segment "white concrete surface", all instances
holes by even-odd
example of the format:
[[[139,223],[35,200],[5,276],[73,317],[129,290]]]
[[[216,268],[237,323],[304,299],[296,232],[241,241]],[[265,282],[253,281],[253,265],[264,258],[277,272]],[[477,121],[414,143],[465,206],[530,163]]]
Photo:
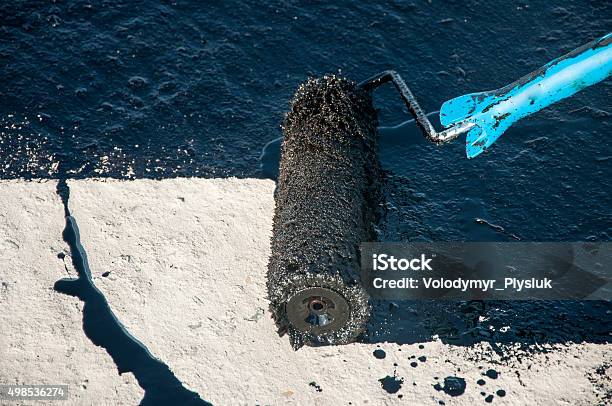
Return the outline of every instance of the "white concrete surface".
[[[481,353],[481,348],[454,347],[437,342],[427,343],[422,351],[415,345],[382,344],[388,356],[381,361],[372,356],[375,345],[355,344],[341,347],[305,348],[293,353],[286,337],[278,338],[266,307],[265,276],[271,232],[274,184],[270,181],[229,179],[224,180],[177,179],[160,181],[70,181],[71,193],[70,207],[80,226],[82,241],[88,253],[95,282],[127,328],[168,365],[182,382],[207,400],[220,405],[253,404],[343,405],[419,404],[430,405],[442,400],[449,404],[484,404],[482,389],[489,395],[502,387],[508,394],[503,398],[495,397],[494,404],[548,404],[555,398],[559,404],[588,405],[596,403],[597,391],[586,375],[611,354],[609,346],[589,344],[571,346],[565,351],[539,355],[522,363],[520,378],[514,371],[518,368],[490,364],[492,360],[470,361]],[[449,375],[458,375],[467,380],[466,394],[454,398],[433,389],[434,375],[442,379]],[[405,382],[398,394],[390,395],[382,389],[378,380],[395,371]],[[484,388],[475,384],[489,366],[502,373],[496,381],[488,379]],[[427,361],[414,368],[410,366],[410,355],[427,355]],[[321,393],[308,384],[313,381],[321,386]],[[100,275],[111,271],[107,278]]]
[[[68,250],[62,239],[64,223],[63,206],[55,192],[56,181],[41,182],[0,181],[0,384],[69,384],[69,400],[60,404],[67,405],[135,405],[142,398],[143,392],[130,372],[119,376],[115,365],[104,349],[96,346],[84,335],[82,327],[82,304],[78,299],[54,292],[53,285],[58,279],[69,276],[58,254]],[[9,402],[0,400],[0,404],[59,404],[56,402]]]
[[[470,348],[450,346],[438,341],[412,345],[380,344],[388,356],[380,361],[372,355],[377,345],[357,344],[292,351],[286,337],[279,338],[266,307],[265,278],[273,210],[273,182],[260,180],[234,180],[175,179],[159,181],[71,181],[70,208],[78,223],[95,282],[124,326],[154,354],[167,364],[186,387],[199,393],[202,398],[218,405],[436,405],[440,399],[447,405],[485,404],[481,391],[492,394],[503,388],[507,395],[493,398],[494,405],[594,405],[610,385],[610,379],[589,380],[597,366],[612,359],[611,345],[577,344],[519,361],[499,362],[482,345]],[[0,281],[8,281],[9,288],[0,287],[0,382],[51,383],[62,377],[80,396],[72,404],[137,404],[143,394],[129,373],[119,377],[105,351],[92,345],[82,331],[79,300],[52,292],[53,282],[67,274],[55,255],[66,248],[61,239],[63,224],[60,201],[54,194],[55,183],[3,182],[0,189]],[[432,385],[453,374],[466,379],[466,393],[455,398],[435,390]],[[405,381],[397,394],[385,393],[378,380],[395,373]],[[497,380],[488,379],[482,388],[475,383],[489,367],[501,373]],[[409,358],[426,355],[425,363]],[[309,382],[320,385],[320,393]],[[97,393],[102,401],[92,402]],[[87,378],[87,390],[80,388]]]

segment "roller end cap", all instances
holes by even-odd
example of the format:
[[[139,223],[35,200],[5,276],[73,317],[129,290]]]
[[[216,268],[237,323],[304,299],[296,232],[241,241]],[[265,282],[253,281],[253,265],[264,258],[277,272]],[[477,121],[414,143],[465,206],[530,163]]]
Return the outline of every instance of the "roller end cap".
[[[340,294],[330,289],[321,287],[313,287],[302,290],[291,297],[286,304],[286,312],[287,318],[292,327],[299,332],[318,336],[325,335],[328,333],[342,330],[346,326],[349,321],[351,309],[347,300]]]

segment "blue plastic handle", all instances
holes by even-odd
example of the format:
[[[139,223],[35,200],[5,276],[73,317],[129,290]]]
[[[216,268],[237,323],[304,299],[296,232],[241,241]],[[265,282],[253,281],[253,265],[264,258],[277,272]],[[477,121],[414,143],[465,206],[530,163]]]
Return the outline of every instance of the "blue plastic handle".
[[[445,102],[440,109],[441,124],[446,127],[473,122],[473,127],[468,131],[466,141],[466,152],[469,159],[482,153],[506,131],[513,123],[554,103],[568,97],[585,88],[603,80],[612,74],[612,32],[563,56],[554,60],[537,70],[506,86],[496,90],[464,95]]]

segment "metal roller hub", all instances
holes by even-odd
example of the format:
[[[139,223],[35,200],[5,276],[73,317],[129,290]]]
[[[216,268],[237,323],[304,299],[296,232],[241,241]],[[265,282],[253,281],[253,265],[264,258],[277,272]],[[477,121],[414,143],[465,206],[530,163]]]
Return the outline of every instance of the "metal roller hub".
[[[348,322],[350,314],[350,307],[346,299],[338,293],[328,288],[312,287],[301,291],[292,296],[288,301],[286,305],[286,311],[287,317],[291,325],[298,331],[313,333],[317,335],[340,330]]]

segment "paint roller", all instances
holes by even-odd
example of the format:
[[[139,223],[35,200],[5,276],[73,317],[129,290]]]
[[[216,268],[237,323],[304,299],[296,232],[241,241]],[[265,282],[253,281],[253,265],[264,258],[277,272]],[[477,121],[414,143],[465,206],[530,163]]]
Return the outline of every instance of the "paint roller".
[[[363,330],[370,313],[367,294],[360,282],[359,247],[360,242],[375,240],[374,226],[380,199],[379,181],[380,171],[377,140],[377,117],[369,92],[356,87],[354,82],[335,76],[327,76],[317,79],[310,79],[298,89],[283,124],[284,137],[275,199],[276,203],[267,286],[273,317],[281,334],[287,333],[295,350],[303,345],[342,344],[354,341]]]
[[[612,75],[612,34],[608,34],[552,61],[539,69],[508,85],[496,90],[464,95],[445,102],[440,111],[441,124],[446,128],[439,132],[435,130],[401,76],[394,71],[385,71],[356,85],[347,79],[331,76],[309,80],[298,89],[283,125],[284,138],[275,200],[276,204],[267,284],[271,310],[280,334],[288,333],[293,347],[298,350],[302,345],[343,344],[354,341],[363,332],[370,313],[367,294],[359,279],[359,243],[375,240],[374,226],[380,201],[377,120],[370,92],[385,83],[392,82],[426,138],[437,144],[448,142],[467,132],[466,151],[468,158],[476,157],[487,149],[515,122]]]

